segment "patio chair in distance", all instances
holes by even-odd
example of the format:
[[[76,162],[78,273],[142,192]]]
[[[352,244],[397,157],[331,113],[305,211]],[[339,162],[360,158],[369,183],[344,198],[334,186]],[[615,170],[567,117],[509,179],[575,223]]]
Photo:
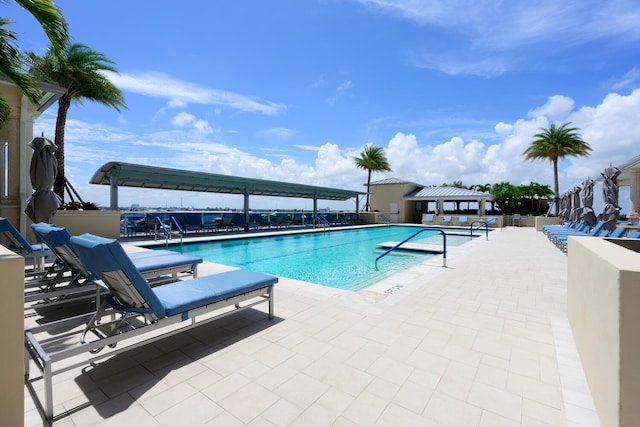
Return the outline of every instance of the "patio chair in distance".
[[[451,223],[452,219],[450,215],[446,215],[441,218],[440,223],[443,225],[451,225]]]

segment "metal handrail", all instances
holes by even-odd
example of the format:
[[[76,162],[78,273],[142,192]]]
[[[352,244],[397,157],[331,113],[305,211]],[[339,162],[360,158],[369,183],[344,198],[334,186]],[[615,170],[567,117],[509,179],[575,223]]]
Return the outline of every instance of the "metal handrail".
[[[391,223],[391,220],[383,214],[382,213],[378,213],[378,218],[383,220],[386,223]]]
[[[488,240],[488,236],[489,228],[488,229],[489,222],[485,220],[474,220],[476,221],[472,221],[470,225],[470,238],[473,238],[473,225],[477,223],[478,223],[485,226],[486,238],[486,240]]]
[[[159,216],[155,216],[155,228],[154,233],[155,237],[154,240],[157,240],[158,234],[158,227],[161,228],[165,237],[165,246],[169,247],[168,246],[168,242],[172,237],[172,221],[176,225],[180,235],[180,244],[182,247],[183,239],[183,233],[181,228],[178,224],[176,220],[171,216],[170,216],[168,225],[163,223]]]
[[[316,214],[315,217],[318,224],[324,226],[326,231],[327,230],[330,229],[330,222],[323,216],[319,214]]]
[[[443,230],[439,228],[429,227],[424,227],[401,242],[390,248],[376,258],[375,265],[377,270],[377,264],[378,260],[385,256],[389,253],[399,248],[403,244],[412,239],[416,236],[423,232],[428,231],[436,231],[440,233],[443,237],[443,267],[446,267],[446,234]]]

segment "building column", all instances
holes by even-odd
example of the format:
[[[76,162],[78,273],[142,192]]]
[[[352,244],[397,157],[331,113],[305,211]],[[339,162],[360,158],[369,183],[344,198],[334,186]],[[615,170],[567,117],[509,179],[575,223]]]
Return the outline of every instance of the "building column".
[[[633,170],[629,172],[630,176],[630,212],[640,212],[640,170]]]
[[[482,217],[483,215],[484,217],[485,213],[486,199],[482,199],[479,201],[478,210],[478,216]]]

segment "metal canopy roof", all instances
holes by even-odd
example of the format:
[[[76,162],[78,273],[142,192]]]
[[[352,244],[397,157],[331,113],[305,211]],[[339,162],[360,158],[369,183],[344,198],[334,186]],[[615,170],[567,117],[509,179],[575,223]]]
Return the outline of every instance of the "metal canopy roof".
[[[99,184],[119,186],[204,192],[291,197],[344,201],[357,196],[367,194],[361,192],[283,182],[248,178],[152,166],[115,162],[110,162],[105,164],[97,170],[90,181],[91,184]]]
[[[405,199],[410,200],[435,200],[456,201],[481,200],[485,199],[490,201],[494,199],[491,194],[482,192],[454,187],[423,187],[405,195]]]

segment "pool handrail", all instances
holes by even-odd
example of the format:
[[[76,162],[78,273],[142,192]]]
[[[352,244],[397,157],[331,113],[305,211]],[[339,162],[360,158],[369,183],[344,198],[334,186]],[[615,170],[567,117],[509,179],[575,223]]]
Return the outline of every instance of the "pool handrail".
[[[329,229],[330,227],[330,222],[324,216],[319,214],[315,214],[315,218],[318,225],[325,227],[325,229]]]
[[[378,221],[379,223],[381,219],[384,222],[382,223],[390,224],[391,222],[391,220],[385,215],[381,213],[378,213]]]
[[[423,232],[431,230],[432,231],[436,231],[440,233],[443,237],[443,267],[446,267],[446,234],[441,228],[431,227],[424,227],[419,230],[407,238],[387,250],[376,258],[375,265],[377,270],[377,261],[391,252],[397,249],[403,244],[412,239],[419,234]]]
[[[486,220],[479,219],[481,220],[476,220],[471,222],[469,226],[470,230],[470,238],[473,238],[473,232],[474,228],[473,227],[476,223],[480,224],[480,226],[484,225],[485,229],[486,236],[486,240],[488,240],[489,227],[488,229],[489,222]],[[480,228],[479,226],[478,229]]]
[[[165,237],[165,247],[168,247],[169,241],[173,235],[172,229],[172,225],[175,225],[178,233],[180,237],[180,247],[183,243],[183,231],[173,216],[169,216],[169,224],[165,224],[159,216],[155,216],[155,232],[154,230],[155,239],[153,240],[157,240],[158,234],[158,227],[161,229]]]

